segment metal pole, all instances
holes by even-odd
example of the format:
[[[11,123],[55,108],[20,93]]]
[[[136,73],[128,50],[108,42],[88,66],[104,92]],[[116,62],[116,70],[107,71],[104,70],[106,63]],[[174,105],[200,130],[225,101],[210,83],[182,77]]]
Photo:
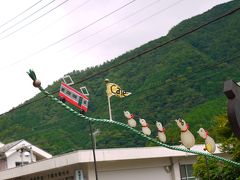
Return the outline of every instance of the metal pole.
[[[110,97],[108,95],[108,102],[109,112],[109,116],[110,120],[112,120],[112,116],[111,109]]]
[[[94,148],[97,149],[96,142],[96,137],[100,132],[98,128],[97,130],[92,133],[93,135],[94,144]]]
[[[96,149],[96,137],[97,136],[93,135],[94,145],[94,149]]]
[[[96,157],[95,152],[94,141],[92,129],[91,121],[89,121],[89,125],[91,136],[92,148],[93,152],[94,164],[95,172],[96,180],[98,180],[97,166],[96,163]]]
[[[204,155],[205,159],[206,166],[207,172],[208,180],[210,180],[209,168],[208,161],[207,157],[205,156]]]
[[[21,166],[23,166],[23,149],[22,147],[20,151],[21,159]]]
[[[33,162],[33,152],[32,147],[30,147],[30,151],[31,163]]]
[[[110,97],[108,93],[108,92],[107,93],[108,101],[109,115],[109,119],[112,120],[112,116],[111,109]],[[106,89],[109,89],[108,88],[109,79],[105,79]],[[107,91],[109,91],[107,90],[105,90]]]

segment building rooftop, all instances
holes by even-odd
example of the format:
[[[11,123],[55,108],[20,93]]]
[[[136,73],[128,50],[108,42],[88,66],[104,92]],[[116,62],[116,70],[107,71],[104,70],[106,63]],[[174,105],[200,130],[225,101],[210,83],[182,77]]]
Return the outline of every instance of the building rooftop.
[[[8,178],[12,178],[17,177],[20,175],[22,176],[39,172],[46,171],[50,169],[53,169],[81,163],[88,163],[93,162],[93,154],[92,150],[79,150],[73,152],[57,156],[51,157],[53,158],[43,160],[23,166],[19,168],[14,168],[5,170],[0,172],[0,177]],[[125,148],[103,149],[96,149],[96,158],[97,162],[124,160],[145,159],[158,158],[177,157],[192,156],[196,156],[196,154],[188,153],[169,149],[162,147],[138,147],[134,148]],[[195,145],[191,150],[206,152],[202,149],[206,146],[202,144],[200,145]],[[219,145],[217,147],[215,154],[220,154]],[[185,148],[182,146],[176,146],[178,147]],[[13,176],[14,174],[19,175],[17,176]]]
[[[12,148],[13,147],[17,145],[18,144],[24,140],[19,140],[17,141],[16,141],[6,144],[1,147],[0,148],[0,154],[2,154],[6,152]]]

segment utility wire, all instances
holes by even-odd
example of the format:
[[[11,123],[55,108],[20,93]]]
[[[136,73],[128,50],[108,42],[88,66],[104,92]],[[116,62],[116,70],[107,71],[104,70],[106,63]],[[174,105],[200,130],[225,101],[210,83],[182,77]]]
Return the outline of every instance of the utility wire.
[[[0,32],[0,34],[2,34],[12,28],[16,26],[22,22],[29,18],[38,12],[45,8],[51,4],[55,1],[57,0],[53,0],[51,1],[36,11],[24,18],[11,26],[4,30]],[[0,40],[4,39],[9,36],[15,32],[17,31],[15,31],[9,34],[10,35],[5,36],[2,38]]]
[[[85,78],[84,81],[85,81],[89,79],[93,78],[102,74],[118,67],[124,64],[132,61],[141,56],[151,52],[155,50],[165,46],[171,43],[173,43],[182,38],[196,31],[213,23],[217,21],[235,13],[240,10],[240,7],[237,8],[226,13],[225,14],[218,17],[199,26],[180,35],[167,41],[160,44],[152,48],[146,50],[134,56],[127,59],[126,60],[119,63],[97,73],[91,75]],[[83,80],[81,80],[77,82],[74,84],[79,84],[79,83],[83,82]]]
[[[224,61],[224,59],[223,59],[217,63],[214,64],[209,66],[210,65],[205,65],[201,67],[198,67],[200,68],[189,76],[191,77],[187,77],[187,79],[186,80],[182,80],[182,82],[188,81],[192,79],[193,79],[194,75],[200,73],[202,70],[207,69],[209,70],[214,69],[218,66],[227,62],[231,62],[235,60],[240,59],[240,55],[238,51],[238,55],[235,56],[230,58],[231,59],[228,59]],[[131,95],[128,99],[133,96],[143,92],[151,90],[163,85],[170,84],[172,83],[161,82],[159,83],[155,83],[154,86],[152,86],[136,92],[136,93],[131,94]],[[172,79],[173,83],[181,79],[181,77],[177,77]],[[218,73],[217,71],[216,73]]]
[[[104,31],[109,28],[113,27],[114,25],[118,24],[123,21],[137,14],[150,7],[156,4],[157,3],[158,3],[162,0],[157,0],[140,9],[125,17],[121,19],[120,20],[113,23],[93,33],[82,39],[78,40],[63,48],[58,51],[59,52],[63,51],[75,45],[76,44],[77,44],[84,41],[85,40],[99,33]]]
[[[46,50],[53,46],[58,44],[63,41],[77,34],[91,26],[108,17],[124,8],[129,5],[136,1],[137,0],[133,0],[129,2],[111,12],[96,20],[87,25],[82,28],[81,28],[74,32],[66,36],[61,39],[60,39],[49,45],[33,53],[28,56],[17,61],[11,64],[12,65],[18,64],[20,62],[29,58]]]
[[[205,66],[199,67],[199,69],[191,74],[191,76],[186,80],[189,80],[194,77],[194,74],[197,74],[203,70],[215,68],[215,67],[227,62],[231,62],[235,60],[240,58],[240,54],[234,53],[237,54],[237,55],[228,59],[224,58],[220,60],[216,63],[210,66]],[[22,105],[12,109],[6,113],[0,114],[0,117],[5,115],[13,111],[24,108],[24,107],[32,104],[42,100],[46,98],[46,96],[43,96],[35,100],[25,103]],[[160,85],[162,86],[170,84],[172,82],[166,82],[162,83],[155,83],[154,86],[149,87],[142,90],[138,91],[131,95],[132,96],[136,95],[140,93],[154,89],[160,86]],[[45,125],[44,123],[43,125],[34,127],[31,128],[34,129],[41,127],[44,127]],[[180,80],[180,78],[176,77],[177,78],[173,79],[174,82]],[[80,82],[84,82],[90,79],[85,78]],[[58,90],[51,93],[53,95],[59,92]],[[77,83],[73,84],[76,85]],[[50,124],[45,124],[48,125]]]
[[[35,19],[31,21],[23,26],[22,26],[9,34],[1,38],[0,40],[2,40],[8,37],[24,28],[36,21],[41,18],[48,14],[54,10],[58,8],[69,1],[70,0],[66,0],[64,1],[58,5],[48,11]],[[56,1],[54,0],[50,2]]]
[[[22,12],[10,19],[1,25],[0,24],[0,28],[11,22],[26,12],[31,9],[42,1],[44,0],[40,0],[34,4]]]
[[[40,31],[38,32],[41,32],[47,29],[51,26],[55,24],[67,16],[68,16],[77,10],[85,5],[91,1],[92,0],[87,0],[85,1],[73,9],[69,12],[59,18],[53,22],[52,22]]]
[[[120,66],[120,65],[133,60],[134,59],[147,53],[173,42],[194,32],[202,28],[219,20],[235,13],[240,10],[240,7],[237,8],[232,10],[214,19],[203,24],[199,26],[198,27],[186,32],[179,36],[175,38],[171,39],[171,40],[159,45],[154,48],[144,51],[136,56],[133,57],[118,65],[116,66]],[[26,57],[19,60],[11,64],[10,66],[13,65],[17,64],[22,61],[27,59],[48,49],[53,46],[65,40],[82,31],[92,25],[105,18],[128,5],[134,2],[136,0],[134,0],[130,2],[121,7],[114,11],[93,22],[82,28],[72,33],[57,41],[35,52]],[[106,71],[108,71],[107,69]]]
[[[232,10],[216,18],[201,25],[194,29],[188,31],[170,40],[160,44],[150,49],[144,51],[134,56],[129,58],[124,61],[110,67],[96,73],[84,78],[84,79],[77,82],[74,84],[78,84],[93,78],[111,70],[120,66],[128,62],[130,62],[143,55],[151,52],[157,49],[165,46],[192,33],[202,28],[219,20],[223,18],[233,14],[240,10],[240,7],[237,8]],[[2,116],[17,109],[19,109],[27,105],[34,103],[43,99],[47,97],[44,96],[43,97],[25,104],[21,106],[20,106],[0,115],[1,116]],[[56,91],[51,94],[55,94],[59,91]]]
[[[95,47],[108,41],[118,36],[132,28],[144,22],[157,15],[158,15],[175,6],[184,0],[179,0],[175,2],[169,6],[165,8],[160,10],[153,14],[143,19],[132,25],[117,33],[109,37],[104,40],[97,43],[92,46],[90,46],[90,47],[78,52],[74,57],[78,56],[78,55],[88,51]]]

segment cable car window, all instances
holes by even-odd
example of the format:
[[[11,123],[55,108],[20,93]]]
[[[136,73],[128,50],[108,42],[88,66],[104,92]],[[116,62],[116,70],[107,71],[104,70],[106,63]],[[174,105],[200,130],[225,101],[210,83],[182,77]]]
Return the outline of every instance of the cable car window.
[[[86,106],[88,106],[88,101],[83,99],[82,104]]]
[[[71,94],[71,92],[67,90],[66,93],[66,94],[70,96]]]
[[[77,95],[73,94],[72,93],[72,97],[75,99],[77,99]]]
[[[62,86],[61,91],[64,92],[65,90],[64,86],[63,88]]]
[[[83,99],[80,95],[79,98],[78,104],[81,106],[82,102],[82,98]]]

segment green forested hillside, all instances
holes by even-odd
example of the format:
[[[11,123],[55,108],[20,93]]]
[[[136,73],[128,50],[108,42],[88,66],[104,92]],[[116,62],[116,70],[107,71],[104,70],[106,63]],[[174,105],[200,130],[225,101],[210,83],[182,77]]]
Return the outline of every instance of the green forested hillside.
[[[213,117],[226,113],[226,99],[223,93],[223,82],[228,79],[239,79],[240,75],[239,67],[240,63],[240,59],[236,57],[240,48],[240,15],[238,12],[227,17],[174,42],[156,50],[141,56],[130,62],[113,69],[81,83],[81,86],[87,86],[90,94],[90,110],[86,115],[91,117],[100,118],[108,118],[108,110],[106,92],[104,81],[105,77],[118,84],[125,90],[132,92],[132,95],[122,99],[115,97],[111,97],[113,120],[127,123],[126,119],[123,115],[123,110],[128,110],[135,115],[136,121],[140,117],[147,120],[152,130],[152,136],[155,137],[157,132],[155,125],[155,121],[161,121],[167,130],[168,143],[178,144],[179,139],[178,130],[173,120],[180,117],[186,120],[190,125],[195,136],[197,136],[196,130],[200,127],[208,128],[210,132],[214,125]],[[85,149],[90,148],[91,143],[89,133],[88,122],[71,114],[47,98],[41,100],[31,104],[0,117],[0,140],[5,143],[23,138],[52,153],[56,154],[77,149]],[[98,66],[89,68],[83,71],[73,71],[70,74],[74,81],[78,81],[120,63],[129,58],[133,57],[139,53],[153,47],[192,29],[199,25],[204,23],[221,15],[228,11],[240,6],[240,1],[235,0],[225,4],[218,6],[203,14],[184,21],[172,29],[168,35],[147,43],[110,61]],[[101,133],[97,138],[97,147],[101,148],[142,146],[153,145],[139,138],[134,134],[116,126],[94,123],[94,129],[100,129]],[[53,92],[59,88],[60,79],[47,88],[48,91]],[[39,99],[44,94],[40,94],[25,103]],[[78,89],[80,84],[73,86]],[[137,129],[141,129],[139,124]]]

